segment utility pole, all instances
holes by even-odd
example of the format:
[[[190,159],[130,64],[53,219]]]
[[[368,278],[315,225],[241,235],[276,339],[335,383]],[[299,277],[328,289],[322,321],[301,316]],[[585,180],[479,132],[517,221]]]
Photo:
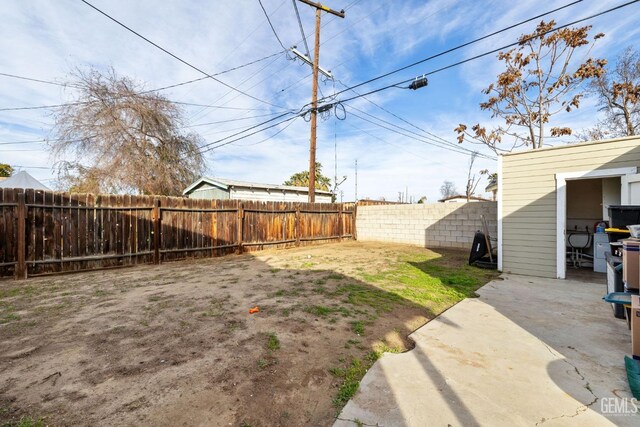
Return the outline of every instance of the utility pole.
[[[311,118],[310,122],[311,126],[310,145],[309,174],[309,203],[315,202],[315,184],[316,162],[316,142],[317,120],[317,100],[318,84],[319,62],[321,12],[323,11],[332,14],[341,18],[345,18],[344,10],[337,12],[319,3],[308,0],[297,0],[303,3],[316,8],[315,27],[315,39],[313,65],[312,97],[311,108]]]

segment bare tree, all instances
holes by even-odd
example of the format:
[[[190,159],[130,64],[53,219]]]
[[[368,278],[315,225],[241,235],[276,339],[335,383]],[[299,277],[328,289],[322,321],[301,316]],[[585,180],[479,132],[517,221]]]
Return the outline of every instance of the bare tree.
[[[468,169],[468,173],[465,194],[468,202],[474,194],[480,181],[480,177],[483,175],[488,174],[488,170],[484,169],[479,172],[479,176],[472,172],[475,161],[477,156],[477,152],[474,152],[471,156],[469,160]]]
[[[118,76],[112,68],[104,74],[94,68],[87,71],[78,70],[72,76],[74,80],[69,86],[78,89],[77,101],[64,105],[55,112],[54,138],[48,140],[62,184],[76,191],[179,195],[185,187],[203,172],[204,164],[200,151],[201,138],[195,134],[182,132],[182,112],[179,107],[158,93],[143,90],[141,85],[129,78]]]
[[[546,136],[546,126],[550,121],[551,117],[563,111],[569,112],[579,106],[582,94],[577,90],[586,80],[603,75],[606,60],[590,58],[578,65],[574,65],[573,58],[579,48],[593,45],[588,38],[589,26],[573,28],[563,28],[554,32],[555,21],[546,22],[542,21],[533,33],[520,36],[518,47],[498,54],[498,59],[505,64],[506,70],[498,75],[497,81],[482,92],[490,97],[487,101],[480,104],[481,109],[491,111],[493,117],[499,117],[505,119],[505,125],[489,130],[479,124],[472,126],[470,132],[465,124],[460,124],[455,130],[458,134],[458,143],[465,141],[487,145],[495,152],[510,151],[519,146],[527,146],[533,149],[543,147]],[[572,134],[569,127],[553,127],[549,130],[552,137]],[[513,141],[510,148],[501,148],[499,145],[506,136]],[[594,41],[604,35],[600,32],[594,38]]]
[[[586,131],[585,135],[591,139],[601,139],[607,137],[636,136],[640,130],[640,52],[629,46],[617,59],[615,67],[608,70],[590,83],[590,91],[598,97],[600,110],[605,112],[606,117],[593,128]]]
[[[455,185],[452,181],[445,180],[442,185],[440,189],[440,192],[443,199],[454,196],[459,194],[457,189]]]

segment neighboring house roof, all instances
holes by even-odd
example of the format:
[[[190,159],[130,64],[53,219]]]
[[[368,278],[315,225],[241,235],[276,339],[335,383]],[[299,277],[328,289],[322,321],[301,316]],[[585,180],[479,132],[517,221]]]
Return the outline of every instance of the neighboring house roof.
[[[204,183],[205,183],[227,190],[235,187],[238,188],[250,188],[280,191],[291,191],[308,193],[308,188],[306,187],[281,185],[268,184],[249,182],[211,177],[201,177],[189,186],[183,191],[183,195],[187,195]],[[332,193],[328,191],[320,190],[315,189],[315,193],[320,194],[331,195]]]
[[[440,199],[439,198],[438,202],[445,202],[451,200],[458,199],[462,199],[467,200],[467,196],[465,195],[456,195],[454,196],[450,196],[446,198]],[[492,200],[480,197],[474,196],[470,196],[469,199],[477,201],[492,201]]]
[[[0,188],[17,188],[28,189],[47,190],[51,190],[29,174],[25,171],[21,171],[4,180],[0,181]]]

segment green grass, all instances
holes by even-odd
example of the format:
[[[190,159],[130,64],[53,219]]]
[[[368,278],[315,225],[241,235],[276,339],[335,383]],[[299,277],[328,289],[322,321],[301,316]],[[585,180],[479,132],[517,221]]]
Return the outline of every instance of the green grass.
[[[41,292],[43,290],[30,286],[26,286],[22,287],[18,287],[7,289],[0,289],[0,299],[10,298],[14,297],[23,296],[33,296]]]
[[[475,292],[477,288],[498,276],[495,271],[479,269],[468,265],[463,261],[453,262],[446,254],[443,258],[433,252],[425,251],[420,253],[403,256],[393,263],[387,269],[377,273],[361,273],[362,279],[382,289],[387,295],[376,295],[369,291],[351,291],[350,296],[355,303],[371,305],[377,308],[388,309],[389,305],[384,306],[386,302],[393,304],[399,301],[410,302],[423,306],[431,310],[433,314],[437,314],[452,305],[465,298],[476,296]]]
[[[340,314],[344,317],[348,317],[352,315],[350,311],[343,307],[333,307],[318,305],[314,305],[312,306],[307,306],[302,310],[308,313],[320,317],[327,317],[336,314]]]
[[[224,301],[215,299],[216,298],[211,298],[210,303],[206,311],[201,313],[201,316],[206,317],[212,317],[214,318],[219,317],[225,314],[224,307]],[[165,301],[157,305],[157,307],[162,308],[167,308],[163,305],[169,304],[169,301]]]
[[[434,316],[462,299],[476,296],[475,292],[479,287],[498,276],[494,271],[477,269],[466,265],[465,254],[445,251],[443,256],[429,250],[420,250],[405,255],[388,254],[388,261],[385,266],[373,273],[359,267],[356,270],[360,279],[366,283],[339,283],[333,291],[326,296],[340,297],[343,303],[375,310],[376,315],[367,315],[367,311],[352,308],[351,312],[365,315],[366,319],[373,320],[378,316],[391,311],[398,305],[414,304],[428,310]],[[334,406],[341,407],[357,392],[360,381],[366,372],[384,352],[398,353],[401,349],[388,346],[384,343],[379,343],[361,358],[354,358],[347,364],[329,371],[342,381],[333,400]],[[362,319],[351,322],[351,330],[359,336],[365,335],[365,323]],[[315,315],[326,316],[330,314],[331,307],[314,306],[313,311]],[[363,350],[367,349],[357,340],[351,339],[345,344],[345,348],[355,347]]]
[[[333,404],[338,407],[341,407],[351,399],[358,389],[360,381],[371,365],[365,361],[358,359],[353,359],[347,367],[341,368],[333,368],[329,370],[331,374],[342,380],[335,397],[333,400]]]
[[[358,335],[360,336],[364,335],[365,331],[364,327],[364,323],[361,321],[355,321],[351,323],[352,329],[352,331]]]
[[[342,284],[337,286],[333,294],[340,296],[346,296],[345,302],[355,305],[372,307],[377,312],[388,312],[392,310],[394,306],[403,303],[403,299],[400,295],[374,287],[360,284],[351,283],[347,284]]]
[[[0,301],[0,325],[14,321],[17,321],[21,319],[18,315],[14,313],[15,309],[13,305]]]
[[[347,366],[329,369],[330,373],[342,381],[333,400],[333,404],[337,407],[341,407],[347,403],[351,399],[358,389],[361,379],[374,363],[381,357],[384,352],[398,353],[399,349],[388,347],[385,343],[375,347],[375,349],[369,352],[361,359],[353,358]]]
[[[22,416],[20,419],[12,421],[6,422],[1,427],[44,427],[46,426],[44,418],[35,418],[28,416]]]
[[[300,292],[296,289],[280,289],[268,295],[271,297],[286,297],[284,296],[291,297],[296,297],[300,295]]]
[[[280,341],[275,333],[271,333],[268,335],[267,344],[267,349],[271,351],[274,351],[280,349],[281,347]]]

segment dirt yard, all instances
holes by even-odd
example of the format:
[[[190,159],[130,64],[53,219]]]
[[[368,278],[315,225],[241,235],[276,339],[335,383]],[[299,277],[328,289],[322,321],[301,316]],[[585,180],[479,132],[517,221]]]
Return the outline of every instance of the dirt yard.
[[[338,411],[356,391],[360,378],[383,351],[405,351],[412,346],[406,337],[409,333],[495,277],[495,273],[466,266],[467,251],[434,251],[401,245],[349,242],[224,257],[30,279],[25,281],[0,280],[0,425],[228,425],[232,426],[331,425]],[[253,306],[259,306],[260,313],[248,314]]]

